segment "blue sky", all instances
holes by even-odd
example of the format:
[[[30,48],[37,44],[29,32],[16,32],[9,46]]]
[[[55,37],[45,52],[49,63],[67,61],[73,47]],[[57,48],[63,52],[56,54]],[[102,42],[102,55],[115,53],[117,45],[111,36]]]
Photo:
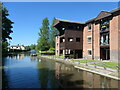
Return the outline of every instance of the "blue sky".
[[[9,11],[10,16],[8,17],[14,22],[13,27],[13,32],[11,35],[13,39],[11,41],[11,45],[21,44],[24,45],[36,44],[38,39],[38,35],[39,29],[40,28],[42,24],[42,20],[47,16],[51,24],[53,17],[54,17],[67,20],[82,22],[84,22],[88,20],[97,16],[100,12],[101,11],[110,11],[118,7],[118,3],[116,2],[73,2],[52,2],[4,2],[4,5]]]

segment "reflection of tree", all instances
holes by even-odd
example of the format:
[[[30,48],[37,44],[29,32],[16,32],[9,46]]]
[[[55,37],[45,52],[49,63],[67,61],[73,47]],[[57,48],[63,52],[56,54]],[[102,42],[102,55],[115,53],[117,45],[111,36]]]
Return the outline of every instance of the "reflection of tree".
[[[39,63],[38,63],[37,67],[38,65],[38,69],[39,73],[38,71],[39,75],[39,78],[41,86],[41,88],[47,88],[48,78],[48,69],[46,67],[46,62],[43,60]]]
[[[39,79],[41,88],[57,88],[58,86],[57,82],[55,78],[55,70],[52,70],[55,68],[55,64],[48,60],[41,59],[41,60],[42,61],[37,64],[38,70]]]
[[[30,56],[31,61],[33,61],[37,60],[37,57],[35,56]]]

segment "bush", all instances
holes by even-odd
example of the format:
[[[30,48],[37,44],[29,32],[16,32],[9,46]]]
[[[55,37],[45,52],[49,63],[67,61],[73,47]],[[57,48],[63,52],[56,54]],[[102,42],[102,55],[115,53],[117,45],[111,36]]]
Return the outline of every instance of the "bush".
[[[50,49],[47,51],[41,51],[41,54],[48,55],[54,55],[55,53],[56,52],[52,50],[55,50],[53,49],[54,48]]]
[[[55,51],[55,48],[50,48],[49,51]]]

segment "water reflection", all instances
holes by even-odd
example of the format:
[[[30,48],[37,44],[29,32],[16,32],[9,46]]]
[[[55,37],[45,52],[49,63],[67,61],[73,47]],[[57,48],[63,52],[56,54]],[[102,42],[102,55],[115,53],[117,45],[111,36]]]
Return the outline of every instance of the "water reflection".
[[[13,88],[118,88],[118,81],[113,79],[102,76],[92,73],[77,69],[76,69],[72,66],[64,64],[59,62],[54,62],[56,61],[40,58],[34,57],[30,57],[29,54],[25,54],[21,53],[23,54],[19,54],[7,57],[5,60],[5,66],[8,67],[4,69],[8,85],[8,87]]]
[[[40,59],[37,61],[41,61],[37,64],[38,70],[38,72],[40,84],[41,88],[54,88],[52,87],[57,88],[59,87],[57,81],[55,77],[55,64],[52,62],[47,61],[44,59],[40,60]]]
[[[33,61],[37,60],[37,57],[35,56],[30,56],[30,60]]]

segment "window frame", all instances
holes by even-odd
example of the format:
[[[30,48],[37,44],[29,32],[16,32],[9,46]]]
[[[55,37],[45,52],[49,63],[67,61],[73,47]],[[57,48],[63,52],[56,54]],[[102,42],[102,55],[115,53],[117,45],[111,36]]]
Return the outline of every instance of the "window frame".
[[[92,42],[92,36],[87,36],[87,41],[90,45]],[[88,38],[91,38],[91,42],[88,41]]]
[[[73,37],[68,37],[68,42],[73,42],[74,41]],[[72,39],[72,41],[69,40]]]
[[[88,56],[92,56],[92,49],[87,49],[88,55]],[[91,54],[89,54],[89,51],[91,51]]]
[[[92,24],[87,24],[88,31],[91,31],[92,29]]]

